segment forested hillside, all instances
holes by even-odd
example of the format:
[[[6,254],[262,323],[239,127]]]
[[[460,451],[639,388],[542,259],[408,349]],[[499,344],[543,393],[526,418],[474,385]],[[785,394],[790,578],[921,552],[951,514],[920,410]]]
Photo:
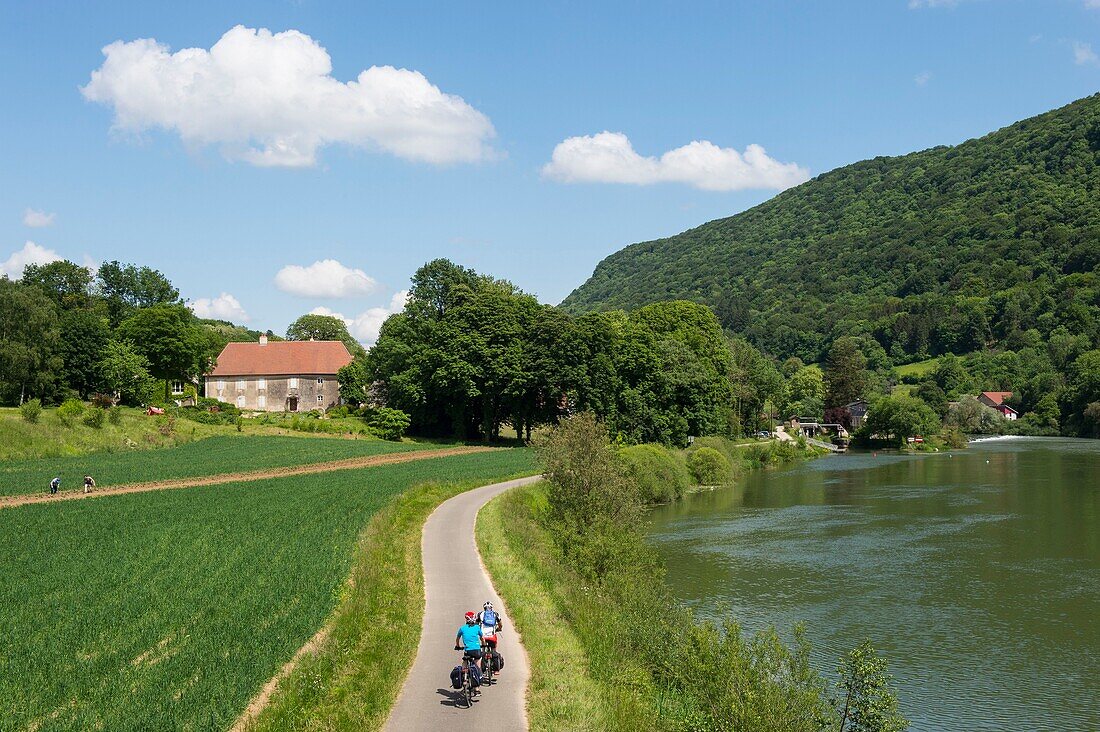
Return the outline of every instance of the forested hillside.
[[[739,215],[712,222],[670,238],[632,245],[600,262],[592,277],[562,303],[571,312],[637,307],[662,300],[689,299],[712,305],[724,326],[779,358],[796,356],[807,362],[819,362],[830,342],[840,335],[871,336],[896,363],[946,353],[964,354],[993,345],[1018,346],[1032,328],[1045,338],[1060,328],[1097,342],[1097,270],[1100,252],[1100,96],[1094,96],[954,147],[940,147],[900,157],[872,159],[831,171]]]
[[[752,209],[666,239],[632,245],[600,262],[591,278],[561,304],[572,313],[633,308],[678,297],[711,305],[727,332],[742,336],[777,361],[823,362],[836,340],[847,336],[889,387],[893,366],[949,354],[965,357],[919,383],[919,391],[944,411],[947,401],[985,389],[1014,391],[1013,405],[1025,417],[1019,428],[1031,432],[1100,435],[1100,349],[1100,231],[1100,96],[1093,96],[954,147],[940,147],[899,157],[872,159],[831,171]]]

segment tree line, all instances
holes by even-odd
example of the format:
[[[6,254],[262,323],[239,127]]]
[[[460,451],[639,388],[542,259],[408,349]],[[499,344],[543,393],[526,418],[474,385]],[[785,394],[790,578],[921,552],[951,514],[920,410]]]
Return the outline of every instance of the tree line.
[[[19,281],[0,277],[0,404],[20,404],[32,398],[47,404],[59,404],[68,399],[88,399],[99,393],[132,405],[167,402],[171,381],[193,382],[211,368],[217,356],[229,341],[256,341],[261,333],[226,321],[198,318],[184,303],[178,290],[162,272],[149,267],[115,261],[103,262],[95,271],[66,260],[26,266]],[[314,338],[343,340],[353,354],[364,352],[362,346],[352,339],[341,320],[305,314],[288,328],[288,339]],[[280,339],[269,330],[268,338]]]

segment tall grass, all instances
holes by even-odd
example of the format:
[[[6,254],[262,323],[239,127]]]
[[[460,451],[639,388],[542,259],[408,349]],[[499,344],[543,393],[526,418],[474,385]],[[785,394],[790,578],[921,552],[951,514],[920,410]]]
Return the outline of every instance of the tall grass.
[[[813,732],[844,727],[840,712],[831,705],[824,680],[810,667],[808,642],[797,628],[793,647],[782,643],[774,629],[746,637],[733,619],[721,625],[697,621],[689,609],[676,602],[663,580],[663,570],[653,549],[643,543],[637,511],[621,509],[624,504],[640,505],[648,492],[635,484],[633,497],[617,452],[608,445],[606,430],[590,415],[581,414],[564,423],[539,446],[547,481],[498,500],[502,517],[494,524],[535,590],[504,581],[499,586],[524,636],[542,631],[530,618],[558,612],[577,640],[585,675],[600,689],[591,715],[606,730],[752,730],[762,732]],[[790,447],[763,445],[739,459],[759,467],[784,458]],[[530,712],[542,728],[551,729],[549,707],[532,705]],[[866,727],[865,732],[904,729],[904,720],[895,717],[892,724]],[[890,690],[881,685],[868,708],[892,697]],[[581,516],[573,508],[581,506],[589,509]],[[523,603],[540,605],[534,611]],[[863,689],[861,679],[852,684]]]
[[[532,470],[530,451],[508,450],[343,472],[176,491],[133,494],[102,500],[28,506],[0,512],[4,551],[0,555],[0,694],[4,726],[21,730],[41,722],[51,730],[227,729],[265,682],[286,662],[348,596],[347,579],[357,538],[370,517],[396,495],[416,484],[488,482]],[[341,693],[342,676],[327,677],[335,696]]]
[[[511,617],[507,619],[522,635],[531,670],[527,694],[527,712],[532,732],[562,732],[601,731],[609,728],[608,702],[591,672],[591,663],[583,644],[573,629],[573,613],[586,609],[558,605],[566,593],[554,591],[573,578],[563,572],[548,536],[530,517],[538,510],[532,503],[545,502],[545,492],[514,489],[491,501],[479,513],[476,529],[479,551],[498,591],[506,600]]]

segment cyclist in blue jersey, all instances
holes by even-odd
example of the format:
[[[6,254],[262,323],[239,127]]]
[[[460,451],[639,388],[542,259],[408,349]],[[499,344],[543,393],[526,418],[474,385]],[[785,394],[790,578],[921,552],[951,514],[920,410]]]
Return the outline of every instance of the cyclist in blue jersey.
[[[455,650],[464,650],[464,656],[471,660],[470,667],[476,670],[482,656],[481,627],[474,612],[468,610],[464,617],[465,622],[458,630],[455,641]],[[481,692],[475,688],[475,693]]]

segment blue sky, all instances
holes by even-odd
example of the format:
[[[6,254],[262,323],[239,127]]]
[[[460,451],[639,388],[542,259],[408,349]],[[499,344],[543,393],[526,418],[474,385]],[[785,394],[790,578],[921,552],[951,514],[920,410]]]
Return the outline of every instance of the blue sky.
[[[598,260],[630,243],[666,236],[745,209],[805,178],[860,159],[961,141],[1096,92],[1100,79],[1100,0],[869,0],[865,2],[454,4],[297,2],[88,3],[6,2],[0,9],[3,112],[0,123],[0,265],[13,269],[27,258],[59,256],[79,262],[130,261],[162,269],[199,309],[281,332],[297,315],[319,308],[342,314],[367,342],[418,265],[441,256],[509,280],[547,302],[557,302],[588,277]],[[210,49],[229,32],[235,51],[229,68]],[[376,70],[349,86],[366,69],[390,66],[416,73]],[[202,49],[187,62],[173,54],[185,48]],[[328,54],[332,75],[313,67]],[[187,82],[197,65],[203,82]],[[101,49],[122,41],[110,58]]]

